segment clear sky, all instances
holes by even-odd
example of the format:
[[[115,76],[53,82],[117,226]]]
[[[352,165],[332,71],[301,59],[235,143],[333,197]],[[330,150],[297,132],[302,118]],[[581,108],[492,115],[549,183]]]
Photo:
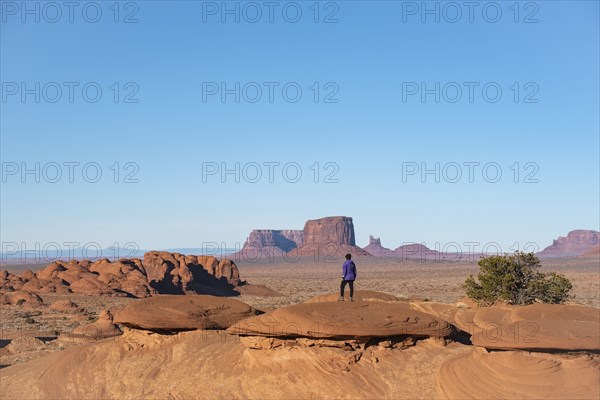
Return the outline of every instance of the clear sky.
[[[95,242],[104,246],[135,241],[140,248],[199,247],[205,242],[242,243],[252,228],[302,229],[305,220],[334,215],[353,216],[358,245],[366,245],[370,234],[381,237],[383,246],[394,248],[405,242],[445,243],[498,242],[507,250],[512,243],[536,242],[542,248],[572,229],[599,229],[599,2],[593,1],[479,2],[471,9],[462,2],[342,1],[252,2],[148,1],[128,2],[76,2],[71,10],[60,2],[2,2],[1,34],[1,152],[2,162],[1,227],[2,243]],[[233,171],[239,162],[239,183],[234,173],[221,176],[222,166]],[[423,167],[435,171],[422,176]]]

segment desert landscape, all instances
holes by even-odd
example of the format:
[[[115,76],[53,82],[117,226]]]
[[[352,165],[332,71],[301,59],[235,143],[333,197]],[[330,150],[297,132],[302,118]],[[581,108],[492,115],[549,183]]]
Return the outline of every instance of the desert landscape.
[[[375,239],[364,250],[356,246],[352,218],[330,217],[307,222],[304,230],[252,233],[244,249],[253,249],[250,257],[242,250],[228,259],[152,251],[141,259],[56,261],[38,268],[10,264],[1,271],[0,395],[3,399],[192,398],[353,398],[426,399],[535,398],[596,399],[600,394],[600,262],[597,232],[572,234],[557,240],[541,253],[543,270],[561,273],[573,283],[572,295],[566,303],[517,305],[500,302],[484,307],[465,296],[464,279],[480,270],[476,259],[431,261],[417,257],[414,251],[374,256]],[[346,252],[353,252],[358,272],[354,301],[338,301],[341,263]],[[312,246],[336,248],[325,257],[315,257]],[[544,258],[544,251],[554,257]]]
[[[104,1],[0,0],[0,400],[489,400],[600,400],[600,0],[422,1],[364,1],[120,0]]]

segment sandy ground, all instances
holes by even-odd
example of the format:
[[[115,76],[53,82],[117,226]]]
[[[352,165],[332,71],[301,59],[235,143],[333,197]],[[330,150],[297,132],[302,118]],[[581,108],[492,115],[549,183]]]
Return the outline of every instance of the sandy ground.
[[[399,297],[436,301],[445,303],[454,302],[464,297],[462,285],[469,274],[477,274],[479,268],[475,262],[427,262],[368,257],[355,259],[358,271],[358,278],[355,283],[355,289],[371,290],[389,293]],[[301,302],[313,296],[338,290],[341,278],[341,263],[317,263],[310,259],[305,259],[294,263],[279,259],[251,263],[242,261],[238,263],[242,278],[251,283],[265,285],[285,295],[284,297],[264,298],[242,296],[241,300],[258,308],[275,308]],[[542,272],[556,271],[567,276],[572,281],[574,297],[571,302],[577,304],[600,308],[600,260],[591,258],[542,260]]]

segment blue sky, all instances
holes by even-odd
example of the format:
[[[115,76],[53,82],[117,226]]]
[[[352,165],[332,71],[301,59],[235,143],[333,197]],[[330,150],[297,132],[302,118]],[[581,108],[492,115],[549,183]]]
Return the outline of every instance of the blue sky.
[[[59,19],[48,2],[39,2],[39,16],[23,13],[21,2],[2,2],[1,51],[2,242],[37,243],[59,242],[136,243],[142,248],[199,247],[205,242],[243,242],[251,228],[302,228],[305,220],[334,215],[353,216],[359,246],[367,244],[369,233],[382,238],[383,246],[395,248],[404,242],[446,243],[497,242],[507,250],[512,243],[536,242],[541,248],[573,229],[599,229],[599,7],[597,1],[559,1],[519,2],[517,16],[514,2],[479,2],[471,23],[462,2],[427,2],[441,11],[438,23],[433,15],[422,15],[422,2],[366,1],[319,2],[318,24],[314,22],[315,2],[278,2],[270,24],[266,7],[257,23],[251,23],[253,9],[244,2],[226,2],[231,8],[240,7],[240,23],[231,14],[221,21],[222,2],[172,1],[120,2],[118,17],[112,2],[97,2],[102,13],[94,24],[96,7],[81,1],[70,22],[66,8]],[[240,183],[231,175],[202,177],[206,165],[240,166]],[[439,98],[407,94],[412,87],[435,89],[439,82]],[[303,171],[298,183],[280,172],[285,163]],[[297,102],[286,101],[282,89],[287,84],[293,91],[300,86],[302,93]],[[233,90],[240,83],[239,104],[231,93],[221,100],[220,85]],[[98,181],[82,174],[83,164],[103,173]],[[439,183],[432,174],[421,177],[421,166],[432,169],[440,165]],[[22,166],[33,170],[39,162],[40,183],[32,173],[21,178]],[[256,163],[264,173],[257,183],[250,182]],[[269,162],[278,163],[272,183],[267,177]],[[473,183],[468,180],[465,163],[475,164]],[[22,84],[34,92],[38,81],[40,89],[22,99]],[[403,177],[403,170],[416,165],[420,172]],[[456,164],[461,166],[462,178],[452,183]],[[337,182],[324,183],[325,174],[334,171]],[[52,184],[56,164],[61,167],[62,177]],[[75,166],[73,182],[69,182],[67,162]],[[262,88],[262,98],[253,104],[256,86]],[[496,183],[489,182],[499,167],[503,174]],[[290,23],[297,8],[303,12],[298,22]],[[453,24],[454,17],[457,3],[463,15]],[[468,100],[468,84],[474,87],[473,103]],[[268,101],[268,82],[272,82],[274,98]],[[92,102],[97,86],[103,91],[97,102]],[[207,94],[215,82],[220,93]],[[139,182],[124,183],[127,173]],[[68,97],[68,85],[74,88],[72,103]],[[503,95],[492,103],[498,86]],[[315,184],[315,162],[320,172]],[[88,83],[88,98],[81,92]],[[338,22],[323,23],[327,16]],[[138,22],[123,23],[128,16]]]

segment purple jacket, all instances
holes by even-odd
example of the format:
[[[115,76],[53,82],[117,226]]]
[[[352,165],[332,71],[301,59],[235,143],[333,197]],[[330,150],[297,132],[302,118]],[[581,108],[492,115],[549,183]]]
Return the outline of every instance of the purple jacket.
[[[356,267],[353,261],[351,260],[346,260],[343,265],[342,268],[343,279],[349,281],[353,281],[356,279],[357,275]]]

